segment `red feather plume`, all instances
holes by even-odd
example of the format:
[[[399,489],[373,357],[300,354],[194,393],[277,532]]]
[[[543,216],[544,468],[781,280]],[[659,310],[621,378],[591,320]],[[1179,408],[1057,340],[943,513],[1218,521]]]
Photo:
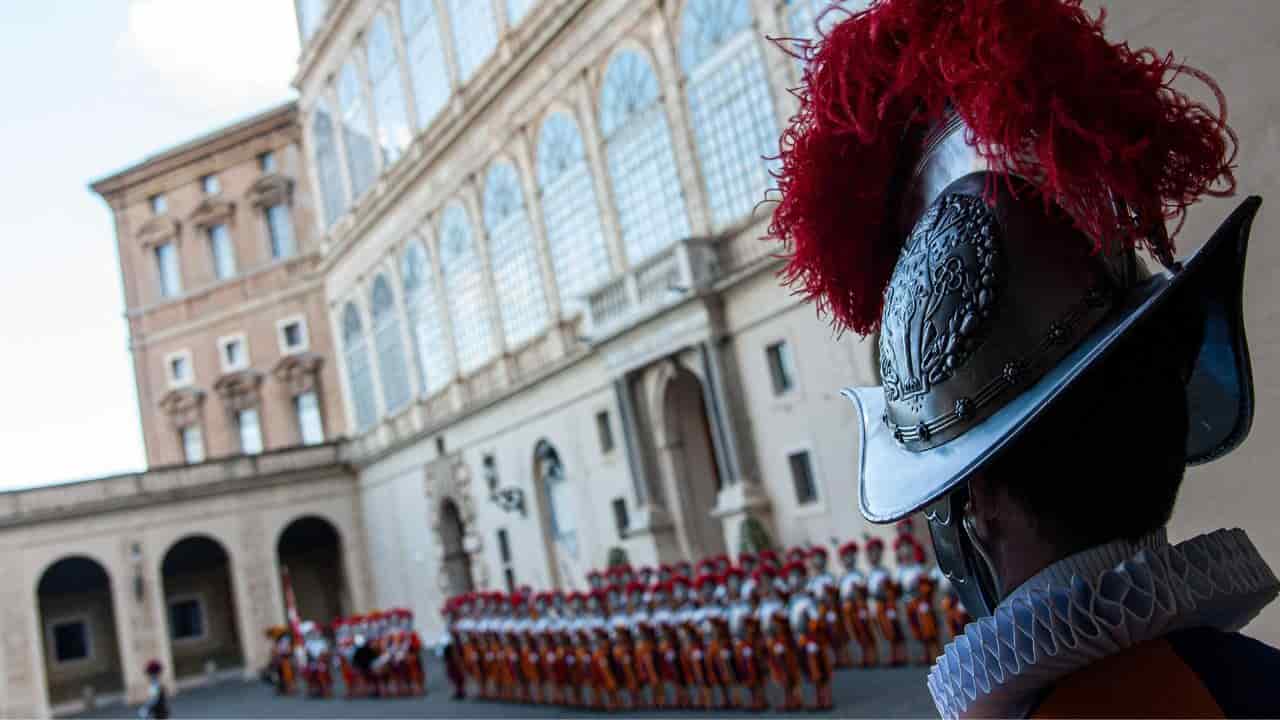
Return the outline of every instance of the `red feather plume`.
[[[901,159],[900,141],[911,130],[937,121],[950,106],[968,124],[968,140],[999,172],[1028,178],[1046,202],[1059,204],[1099,249],[1143,245],[1156,252],[1173,252],[1168,235],[1152,231],[1168,219],[1179,229],[1187,207],[1203,195],[1225,196],[1234,193],[1235,136],[1226,123],[1225,99],[1212,78],[1151,49],[1109,43],[1103,35],[1104,13],[1092,19],[1075,0],[876,0],[870,8],[838,23],[820,41],[789,50],[806,61],[799,108],[782,135],[777,183],[781,195],[768,233],[789,250],[783,280],[815,303],[840,328],[866,335],[878,328],[884,292],[904,239],[891,230],[891,181]],[[1202,80],[1217,98],[1214,110],[1171,86],[1182,74]]]

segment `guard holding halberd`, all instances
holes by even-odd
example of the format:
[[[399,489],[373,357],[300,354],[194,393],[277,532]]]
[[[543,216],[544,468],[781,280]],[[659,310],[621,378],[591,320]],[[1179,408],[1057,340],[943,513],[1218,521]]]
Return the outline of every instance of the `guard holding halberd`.
[[[1111,43],[1078,0],[882,0],[832,26],[821,40],[806,49],[799,110],[782,136],[778,204],[770,231],[791,253],[785,276],[845,330],[879,335],[880,386],[847,390],[861,417],[860,509],[871,522],[890,523],[919,510],[928,517],[937,560],[975,620],[944,650],[927,683],[943,716],[1280,716],[1273,680],[1280,675],[1280,652],[1235,632],[1277,596],[1280,583],[1242,530],[1222,530],[1172,544],[1164,532],[1186,467],[1219,458],[1243,441],[1252,420],[1253,394],[1241,299],[1248,232],[1261,200],[1247,198],[1200,250],[1179,263],[1167,227],[1201,196],[1233,194],[1235,137],[1226,123],[1224,100],[1211,79],[1164,54]],[[1172,86],[1178,76],[1204,81],[1218,97],[1217,108],[1196,101]],[[1137,257],[1138,248],[1153,256],[1154,273]]]

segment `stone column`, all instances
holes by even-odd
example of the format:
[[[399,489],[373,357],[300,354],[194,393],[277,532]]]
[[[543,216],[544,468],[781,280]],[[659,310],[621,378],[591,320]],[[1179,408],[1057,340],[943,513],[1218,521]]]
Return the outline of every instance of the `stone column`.
[[[268,651],[260,635],[261,630],[274,624],[273,620],[276,616],[273,612],[271,575],[274,570],[275,547],[271,539],[267,537],[265,522],[262,512],[252,512],[240,517],[240,539],[239,562],[235,564],[235,582],[237,601],[237,619],[245,664],[245,674],[247,678],[253,675],[256,669],[266,664]]]
[[[620,417],[620,426],[629,470],[636,498],[636,506],[631,518],[632,526],[627,535],[646,536],[653,545],[653,553],[660,563],[678,559],[681,555],[675,532],[675,526],[666,507],[665,494],[659,484],[655,483],[656,468],[649,458],[646,437],[652,438],[652,425],[636,412],[633,377],[626,375],[612,382]]]

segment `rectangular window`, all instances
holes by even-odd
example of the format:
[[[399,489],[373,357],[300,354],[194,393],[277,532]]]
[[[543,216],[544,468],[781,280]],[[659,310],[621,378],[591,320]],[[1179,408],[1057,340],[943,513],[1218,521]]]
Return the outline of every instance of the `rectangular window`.
[[[203,176],[200,180],[200,183],[203,193],[207,195],[217,195],[220,191],[220,183],[218,177],[213,174]]]
[[[185,354],[178,354],[169,357],[169,372],[171,385],[176,386],[181,386],[189,384],[192,380],[191,371],[191,365],[189,356]]]
[[[228,229],[224,223],[211,226],[208,230],[208,237],[213,259],[216,278],[220,280],[225,280],[234,276],[236,271],[234,251]]]
[[[151,210],[154,215],[161,215],[167,213],[167,202],[165,196],[162,194],[157,194],[149,197],[149,203]]]
[[[309,346],[309,342],[305,318],[299,316],[293,316],[277,320],[278,341],[281,354],[286,355],[301,352],[307,350]]]
[[[811,462],[809,451],[799,451],[789,455],[788,460],[797,504],[803,505],[815,502],[818,498],[817,489]]]
[[[299,322],[289,322],[282,329],[284,342],[286,349],[293,350],[301,348],[305,345],[302,332],[301,325]]]
[[[169,603],[169,611],[171,635],[173,640],[198,639],[205,636],[205,619],[202,605],[197,598],[175,600]]]
[[[265,215],[270,243],[271,254],[273,259],[280,259],[292,256],[296,251],[288,207],[283,204],[277,204],[266,208]]]
[[[258,163],[260,170],[264,173],[274,173],[277,169],[276,158],[273,152],[267,151],[258,155]]]
[[[323,424],[317,396],[314,392],[307,392],[294,397],[295,410],[302,444],[307,446],[324,443],[324,435]]]
[[[259,414],[257,409],[251,408],[237,411],[236,418],[239,433],[242,454],[251,455],[261,454],[263,447]]]
[[[624,537],[629,527],[629,516],[625,499],[620,497],[612,500],[612,508],[615,522],[615,526],[619,537]]]
[[[187,464],[194,464],[203,462],[205,458],[204,448],[201,430],[199,426],[191,425],[181,429],[180,433],[184,456],[184,458]]]
[[[615,446],[610,420],[610,416],[608,411],[599,411],[595,417],[598,435],[602,453],[607,453],[612,452]]]
[[[164,243],[156,246],[154,250],[159,281],[160,293],[162,297],[174,297],[181,293],[181,283],[177,252],[172,243]]]
[[[511,552],[508,534],[506,529],[497,529],[497,538],[501,560],[504,565],[511,563]]]
[[[772,384],[775,395],[781,395],[793,389],[795,373],[793,361],[789,344],[784,340],[767,346],[766,351]]]
[[[220,347],[222,367],[225,372],[233,372],[247,368],[249,364],[248,352],[243,334],[227,338],[219,338],[218,343]]]
[[[88,659],[90,655],[90,639],[88,627],[84,620],[73,620],[53,624],[51,631],[55,663],[62,663]]]
[[[514,569],[509,567],[504,569],[504,579],[508,593],[514,593],[516,588]]]

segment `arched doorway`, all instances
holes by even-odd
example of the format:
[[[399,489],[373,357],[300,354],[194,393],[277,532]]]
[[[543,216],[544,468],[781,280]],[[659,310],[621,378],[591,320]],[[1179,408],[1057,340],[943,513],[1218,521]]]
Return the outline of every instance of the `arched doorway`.
[[[329,623],[335,618],[356,612],[351,605],[344,566],[342,542],[337,529],[326,519],[312,515],[298,518],[290,523],[281,534],[277,543],[277,555],[279,567],[288,571],[300,618]],[[282,607],[286,606],[282,597]]]
[[[540,440],[534,448],[534,474],[538,495],[538,504],[552,572],[553,584],[559,587],[565,579],[577,577],[578,542],[576,499],[558,450],[546,440]]]
[[[245,660],[240,640],[230,558],[222,544],[211,537],[198,535],[187,537],[177,542],[164,554],[161,566],[166,621],[175,678],[179,679],[244,666]]]
[[[724,533],[719,520],[711,516],[721,481],[713,444],[711,426],[707,415],[702,384],[698,377],[679,365],[666,384],[662,396],[663,434],[661,452],[666,456],[663,464],[669,476],[669,490],[677,501],[671,510],[681,530],[690,558],[694,560],[725,551]]]
[[[464,547],[465,527],[457,504],[449,497],[441,502],[439,530],[444,552],[444,563],[449,593],[454,594],[473,591],[474,587],[469,556]]]
[[[37,599],[46,679],[50,707],[91,696],[98,698],[123,692],[124,681],[110,580],[105,568],[95,560],[82,556],[71,556],[57,561],[44,571],[37,586]]]

